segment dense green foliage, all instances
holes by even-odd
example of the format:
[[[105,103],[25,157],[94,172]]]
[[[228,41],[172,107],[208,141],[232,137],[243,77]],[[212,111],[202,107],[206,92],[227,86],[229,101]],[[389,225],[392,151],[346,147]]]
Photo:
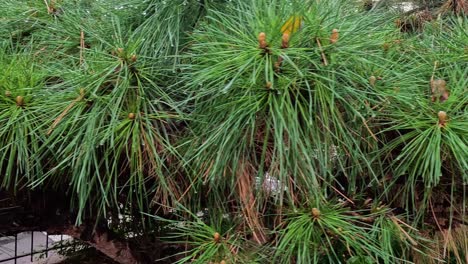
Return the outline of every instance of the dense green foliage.
[[[467,258],[468,239],[466,193],[468,178],[468,19],[462,14],[446,13],[430,19],[419,14],[405,18],[386,8],[367,9],[361,2],[332,0],[210,0],[138,1],[4,0],[0,8],[0,184],[4,189],[51,188],[67,191],[77,223],[85,219],[105,219],[119,213],[134,215],[136,221],[144,221],[147,233],[158,229],[169,243],[181,243],[179,263],[397,263],[407,262],[426,263],[443,259],[461,263]]]

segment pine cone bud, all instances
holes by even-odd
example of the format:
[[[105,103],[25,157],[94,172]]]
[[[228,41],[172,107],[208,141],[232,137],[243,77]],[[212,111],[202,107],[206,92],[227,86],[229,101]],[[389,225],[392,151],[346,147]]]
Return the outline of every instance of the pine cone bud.
[[[213,237],[215,242],[218,243],[219,243],[219,242],[221,238],[220,234],[217,232],[215,233],[214,233]]]
[[[337,42],[339,37],[339,31],[337,29],[333,29],[332,32],[332,33],[330,37],[330,42],[333,44]]]
[[[376,82],[377,78],[375,76],[371,76],[369,79],[369,82],[372,87],[375,87]]]
[[[441,103],[445,101],[449,98],[449,92],[446,85],[446,81],[441,79],[436,79],[438,80],[431,80],[430,87],[431,85],[432,97],[432,102],[434,102],[438,99]]]
[[[447,122],[447,113],[444,111],[439,111],[438,113],[439,123],[439,127],[445,127]]]
[[[290,35],[287,33],[283,33],[282,38],[282,48],[285,49],[289,47],[289,43]]]
[[[264,32],[260,32],[258,36],[259,46],[260,49],[265,49],[267,46],[266,38],[266,34]]]
[[[321,214],[322,213],[318,210],[320,209],[314,208],[312,208],[312,214],[313,218],[318,218]]]
[[[117,56],[121,58],[123,57],[124,49],[122,48],[118,48],[116,54],[117,52]]]
[[[24,104],[24,98],[21,96],[17,96],[16,98],[16,102],[17,106],[23,106]]]

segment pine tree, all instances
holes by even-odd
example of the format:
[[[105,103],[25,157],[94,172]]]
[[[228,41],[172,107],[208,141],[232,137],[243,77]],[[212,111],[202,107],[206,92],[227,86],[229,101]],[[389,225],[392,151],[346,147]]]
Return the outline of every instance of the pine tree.
[[[69,215],[76,225],[105,226],[107,230],[124,235],[131,231],[138,242],[152,236],[177,246],[178,253],[169,260],[178,263],[399,263],[404,262],[427,263],[441,258],[463,264],[467,257],[468,237],[465,196],[468,179],[467,117],[468,61],[468,27],[462,1],[454,1],[459,11],[434,17],[428,10],[401,17],[393,9],[377,8],[363,2],[330,0],[172,0],[126,1],[5,0],[0,9],[0,87],[0,182],[3,189],[18,192],[37,190],[58,190],[67,198]],[[128,215],[131,220],[127,223],[117,220],[119,215]]]

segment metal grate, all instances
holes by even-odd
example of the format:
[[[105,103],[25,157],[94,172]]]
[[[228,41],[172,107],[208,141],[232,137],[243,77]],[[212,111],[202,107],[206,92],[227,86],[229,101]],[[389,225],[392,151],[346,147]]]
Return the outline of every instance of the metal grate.
[[[43,255],[47,258],[51,252],[54,252],[65,249],[75,251],[77,243],[68,239],[64,239],[64,235],[60,235],[54,241],[51,237],[56,237],[58,236],[52,236],[45,232],[36,232],[33,231],[29,232],[18,233],[13,236],[0,236],[0,263],[5,264],[17,264],[30,263],[34,262],[34,256]]]

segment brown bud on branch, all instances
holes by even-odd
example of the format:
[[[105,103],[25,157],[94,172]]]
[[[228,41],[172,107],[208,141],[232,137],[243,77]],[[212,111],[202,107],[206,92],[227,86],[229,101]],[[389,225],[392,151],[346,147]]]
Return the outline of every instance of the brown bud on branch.
[[[330,39],[331,44],[335,44],[338,40],[339,36],[339,31],[337,29],[333,29],[331,34]]]
[[[220,242],[221,237],[219,233],[217,232],[215,233],[214,233],[213,237],[215,242],[218,243]]]
[[[260,32],[258,36],[259,46],[260,49],[266,49],[268,45],[267,46],[266,38],[266,34],[264,32]]]
[[[377,78],[375,76],[371,76],[369,79],[369,82],[372,87],[375,87],[376,82]]]
[[[283,33],[282,38],[282,46],[280,46],[284,49],[288,48],[289,46],[290,35],[287,33]]]
[[[283,58],[280,56],[279,55],[277,62],[274,63],[274,68],[275,72],[279,73],[281,71],[282,61],[283,63]]]
[[[319,210],[320,209],[314,208],[312,208],[312,214],[313,218],[317,218],[320,217],[321,213]]]
[[[432,102],[439,100],[441,103],[447,100],[449,96],[449,92],[446,86],[446,81],[441,79],[436,79],[438,80],[431,80],[430,84],[431,88],[432,96],[431,98]]]
[[[439,111],[438,114],[439,123],[438,121],[439,127],[445,127],[447,122],[447,113],[444,111]]]
[[[21,96],[17,96],[15,102],[16,100],[16,105],[19,106],[23,106],[24,104],[24,98]]]

